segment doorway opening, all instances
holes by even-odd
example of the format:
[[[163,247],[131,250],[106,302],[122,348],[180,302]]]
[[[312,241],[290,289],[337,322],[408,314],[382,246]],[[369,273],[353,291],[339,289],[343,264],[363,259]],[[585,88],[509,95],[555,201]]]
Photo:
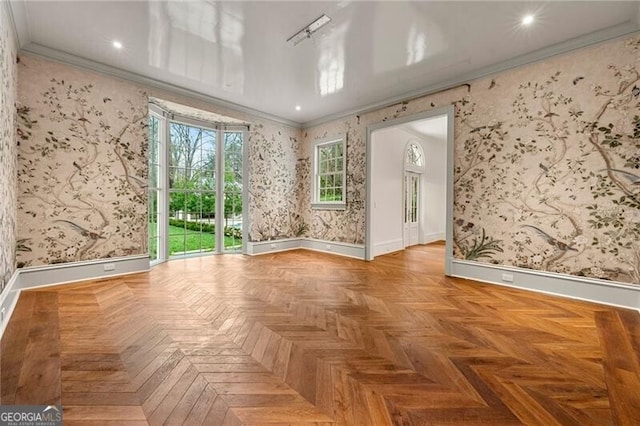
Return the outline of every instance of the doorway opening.
[[[149,106],[149,249],[152,265],[172,258],[217,253],[240,253],[245,251],[246,198],[244,181],[245,173],[245,145],[247,126],[240,121],[162,100],[151,98]]]
[[[447,259],[445,267],[447,273],[452,253],[452,232],[451,215],[453,198],[452,187],[453,167],[452,163],[453,147],[453,106],[394,120],[381,123],[368,128],[367,149],[367,166],[366,255],[368,261],[377,256],[404,249],[417,244],[426,244],[445,240]]]
[[[419,209],[421,194],[420,175],[415,172],[405,171],[404,178],[404,207],[403,240],[403,248],[419,244],[420,236]]]
[[[406,145],[404,157],[404,180],[403,192],[404,198],[403,205],[404,209],[403,222],[403,248],[419,244],[421,239],[420,234],[421,229],[425,226],[422,219],[422,174],[424,173],[425,161],[424,152],[419,139],[411,138]]]

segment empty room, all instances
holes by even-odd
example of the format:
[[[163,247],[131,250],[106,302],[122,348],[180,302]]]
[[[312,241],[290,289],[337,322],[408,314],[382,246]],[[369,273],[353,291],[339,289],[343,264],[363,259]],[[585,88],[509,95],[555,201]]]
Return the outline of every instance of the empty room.
[[[640,1],[487,2],[483,1],[0,1],[0,425],[640,425]]]

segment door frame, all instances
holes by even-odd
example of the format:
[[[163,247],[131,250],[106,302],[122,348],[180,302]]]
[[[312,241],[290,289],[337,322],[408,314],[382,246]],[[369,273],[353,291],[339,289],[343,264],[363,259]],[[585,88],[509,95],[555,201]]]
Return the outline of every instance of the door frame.
[[[423,112],[392,120],[376,123],[366,127],[366,184],[365,225],[365,260],[373,260],[372,234],[373,190],[371,183],[373,178],[372,157],[372,145],[371,136],[375,131],[415,121],[442,116],[447,116],[447,147],[446,151],[447,163],[446,181],[447,185],[446,192],[445,257],[445,275],[450,275],[452,270],[453,250],[453,211],[454,193],[453,188],[454,122],[455,109],[453,104]]]

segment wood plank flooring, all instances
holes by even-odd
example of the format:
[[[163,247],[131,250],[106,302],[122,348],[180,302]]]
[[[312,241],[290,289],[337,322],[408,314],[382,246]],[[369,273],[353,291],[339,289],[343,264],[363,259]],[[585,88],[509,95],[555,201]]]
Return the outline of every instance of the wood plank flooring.
[[[63,404],[66,425],[262,425],[266,424],[345,425],[640,425],[640,316],[637,312],[547,296],[443,276],[443,245],[428,245],[377,258],[370,263],[306,251],[296,251],[256,257],[228,255],[173,261],[156,267],[149,273],[23,292],[1,343],[1,404]]]

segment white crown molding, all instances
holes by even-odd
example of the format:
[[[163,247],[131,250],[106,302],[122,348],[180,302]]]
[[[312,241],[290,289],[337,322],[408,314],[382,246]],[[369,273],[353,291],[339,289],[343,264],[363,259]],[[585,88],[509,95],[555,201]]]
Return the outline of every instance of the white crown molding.
[[[329,122],[355,115],[361,115],[393,105],[443,91],[477,79],[575,50],[604,42],[640,31],[639,17],[633,17],[625,23],[597,31],[525,54],[518,57],[479,69],[414,91],[408,92],[373,103],[327,115],[317,119],[301,123],[287,119],[181,87],[80,57],[31,42],[25,0],[1,1],[7,4],[7,9],[21,52],[26,52],[60,62],[109,75],[166,91],[217,106],[265,119],[296,128],[308,129]]]
[[[16,50],[20,50],[21,47],[29,43],[31,39],[27,13],[26,4],[24,0],[8,0],[6,1],[1,1],[2,5],[6,12],[16,41]]]
[[[408,92],[357,108],[327,115],[317,119],[302,123],[302,129],[306,130],[330,122],[343,119],[350,116],[366,114],[396,104],[409,101],[447,90],[475,80],[559,55],[564,54],[582,48],[598,44],[640,31],[640,25],[634,20],[625,23],[597,31],[534,51],[499,63],[477,69],[473,71],[414,91]]]
[[[127,71],[105,64],[80,57],[72,54],[35,43],[30,43],[21,48],[20,52],[39,56],[47,59],[129,81],[145,86],[162,90],[174,94],[244,114],[264,119],[298,129],[301,128],[301,123],[293,121],[234,103],[217,98],[192,90],[188,89],[139,74]]]

